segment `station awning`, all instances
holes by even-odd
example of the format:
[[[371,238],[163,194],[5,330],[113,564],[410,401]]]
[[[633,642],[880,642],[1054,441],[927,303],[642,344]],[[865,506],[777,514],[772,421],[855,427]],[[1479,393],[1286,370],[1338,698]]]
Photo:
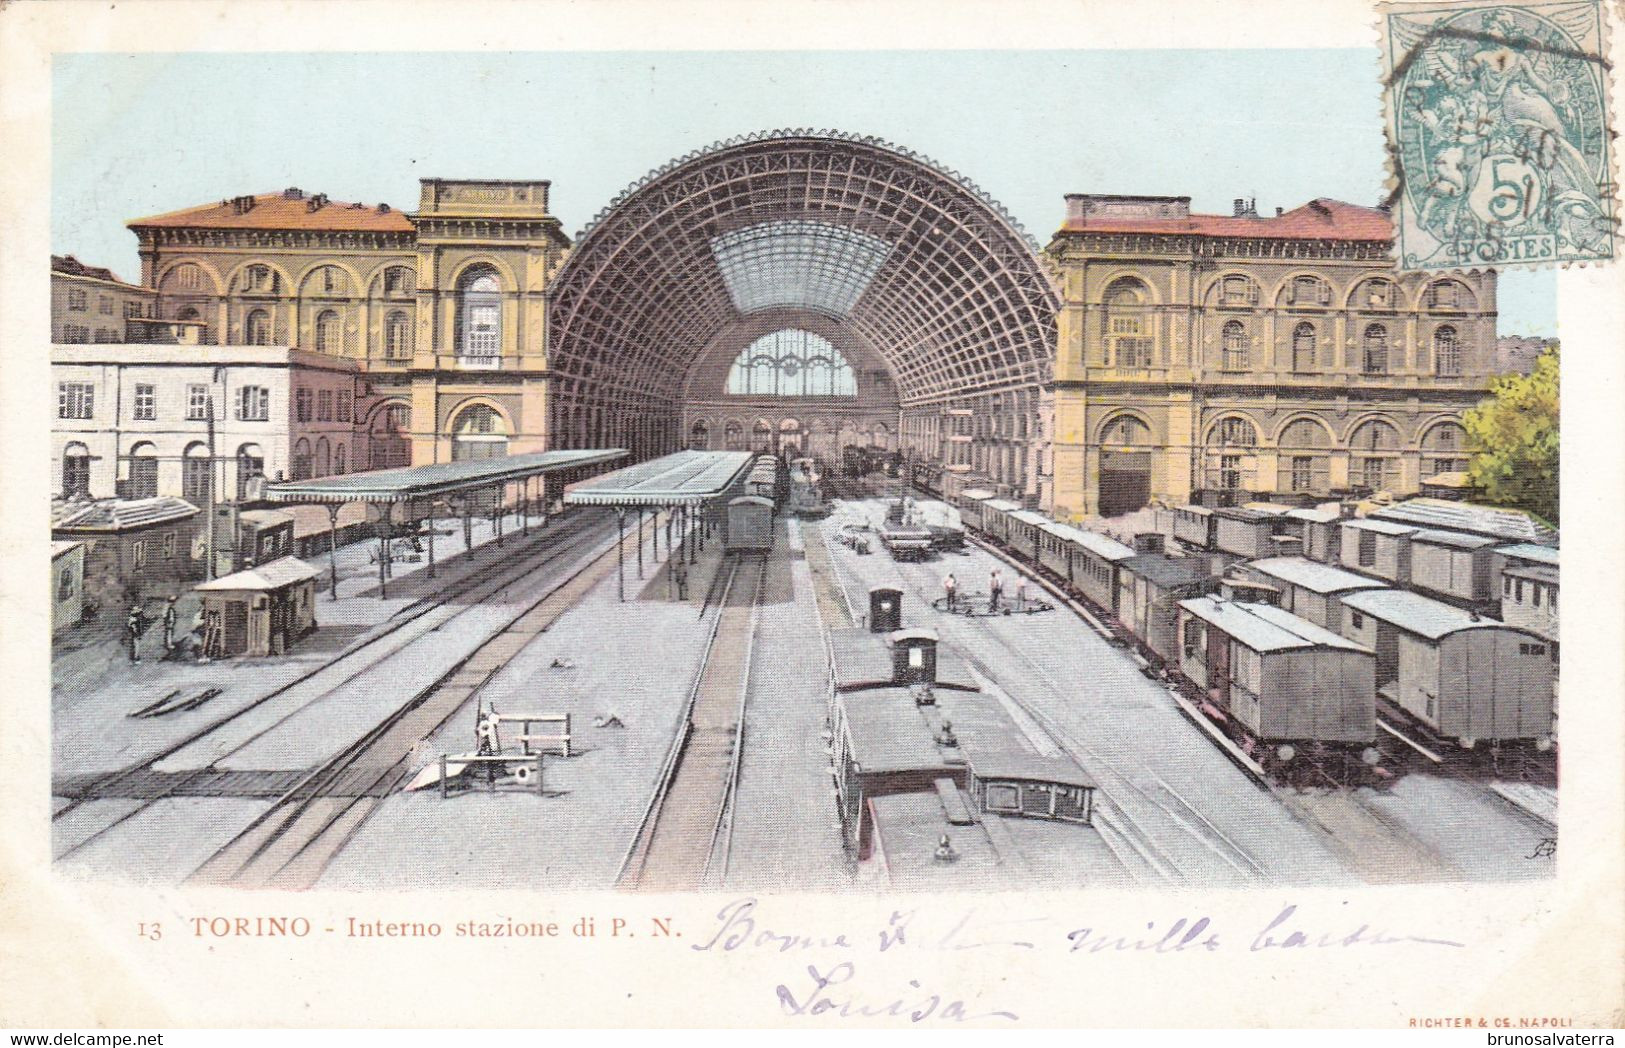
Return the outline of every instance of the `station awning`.
[[[584,449],[538,452],[491,459],[469,460],[329,476],[318,479],[270,484],[264,494],[268,501],[282,503],[396,502],[500,485],[567,469],[603,465],[623,458],[629,453],[622,449]]]
[[[633,465],[583,482],[565,494],[565,504],[628,507],[665,507],[697,505],[723,495],[750,466],[758,455],[744,451],[702,451],[686,450]]]

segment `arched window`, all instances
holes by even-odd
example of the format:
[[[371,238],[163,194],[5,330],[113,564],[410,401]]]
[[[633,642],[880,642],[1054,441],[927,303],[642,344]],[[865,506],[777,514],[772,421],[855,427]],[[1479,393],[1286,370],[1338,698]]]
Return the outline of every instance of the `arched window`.
[[[322,310],[317,316],[315,322],[315,340],[317,353],[333,355],[341,355],[343,347],[340,314],[335,310]]]
[[[236,453],[237,477],[236,487],[238,501],[247,498],[248,483],[253,479],[264,476],[264,461],[263,452],[259,445],[250,443],[241,445]]]
[[[1249,367],[1247,340],[1245,329],[1241,321],[1231,320],[1224,324],[1222,330],[1222,341],[1223,353],[1222,368],[1227,371],[1244,371]]]
[[[407,296],[415,293],[415,273],[411,268],[404,266],[391,266],[385,270],[383,281],[384,295],[389,296]]]
[[[185,448],[182,460],[182,497],[195,505],[202,507],[208,501],[211,483],[211,472],[208,446],[202,442],[193,442]]]
[[[1351,434],[1349,443],[1351,454],[1350,482],[1375,491],[1395,491],[1400,483],[1400,439],[1398,430],[1391,424],[1377,420],[1369,420],[1359,425]]]
[[[771,450],[773,437],[773,431],[771,425],[765,420],[759,420],[753,425],[751,450],[765,452]]]
[[[729,394],[782,397],[825,396],[853,396],[856,392],[854,372],[844,355],[822,336],[799,329],[785,329],[760,336],[742,351],[731,365],[725,389]]]
[[[1314,372],[1317,366],[1317,339],[1314,324],[1303,322],[1295,326],[1292,337],[1292,359],[1294,372],[1301,373]]]
[[[198,265],[191,263],[183,263],[170,271],[166,276],[163,283],[167,288],[183,291],[195,291],[202,290],[204,285],[203,271]]]
[[[1453,422],[1443,422],[1430,428],[1422,438],[1423,459],[1422,466],[1422,479],[1444,473],[1465,472],[1469,465],[1469,456],[1467,434],[1462,426]]]
[[[1138,418],[1130,415],[1124,415],[1109,421],[1102,433],[1102,445],[1143,446],[1151,444],[1151,435],[1148,425]]]
[[[248,313],[245,324],[246,341],[250,345],[263,346],[271,344],[271,320],[269,312],[264,309],[254,309]]]
[[[1153,354],[1154,334],[1149,308],[1150,299],[1149,290],[1137,279],[1125,277],[1114,282],[1108,289],[1104,298],[1107,354],[1107,361],[1112,367],[1136,369],[1151,367]]]
[[[1462,347],[1456,328],[1450,325],[1443,325],[1434,332],[1432,343],[1436,376],[1445,377],[1458,377],[1462,375]]]
[[[484,404],[473,404],[466,407],[454,418],[451,427],[454,460],[472,460],[505,457],[509,438],[509,427],[503,416],[492,406]]]
[[[694,450],[710,450],[709,426],[704,420],[698,420],[691,426],[689,447]]]
[[[411,333],[407,315],[404,311],[397,310],[389,313],[386,318],[384,336],[386,357],[393,359],[402,359],[412,355],[412,344]]]
[[[1260,298],[1258,284],[1247,276],[1238,274],[1224,277],[1221,284],[1219,300],[1221,306],[1249,306],[1256,305]]]
[[[725,450],[732,451],[740,451],[746,449],[743,427],[739,422],[730,420],[725,425]]]
[[[339,443],[336,447],[334,455],[334,462],[333,473],[340,475],[347,473],[347,453],[345,444]]]
[[[328,439],[324,436],[317,439],[315,450],[315,455],[313,467],[313,476],[320,477],[327,476],[331,469],[331,449]]]
[[[403,467],[410,464],[411,456],[410,434],[412,422],[411,406],[401,403],[393,403],[387,405],[375,415],[369,434],[370,465],[374,469]]]
[[[1352,308],[1358,310],[1389,310],[1395,308],[1396,298],[1395,288],[1392,282],[1382,278],[1371,278],[1362,282],[1350,302]]]
[[[270,267],[262,264],[253,264],[244,269],[242,279],[242,291],[248,294],[272,294],[279,290],[276,274]]]
[[[129,460],[129,479],[126,497],[132,499],[154,498],[158,493],[158,460],[156,447],[151,442],[139,442],[131,448]]]
[[[1218,444],[1246,447],[1255,447],[1258,443],[1255,427],[1248,420],[1237,417],[1229,417],[1221,420],[1214,431]]]
[[[460,355],[468,362],[492,366],[500,360],[502,342],[501,317],[502,299],[500,285],[496,272],[488,267],[477,267],[468,271],[462,278],[458,314],[458,342]]]
[[[1278,468],[1277,491],[1324,493],[1329,490],[1329,473],[1331,436],[1324,426],[1312,419],[1302,418],[1290,423],[1282,432],[1278,441]]]
[[[311,479],[312,461],[311,445],[307,438],[300,438],[293,449],[292,472],[291,479],[297,481]]]
[[[1366,327],[1363,337],[1363,348],[1362,371],[1373,376],[1387,374],[1389,369],[1389,343],[1387,328],[1381,324],[1371,324]]]
[[[72,442],[64,447],[62,465],[62,494],[64,498],[88,497],[90,492],[90,475],[91,459],[88,447],[81,442]]]

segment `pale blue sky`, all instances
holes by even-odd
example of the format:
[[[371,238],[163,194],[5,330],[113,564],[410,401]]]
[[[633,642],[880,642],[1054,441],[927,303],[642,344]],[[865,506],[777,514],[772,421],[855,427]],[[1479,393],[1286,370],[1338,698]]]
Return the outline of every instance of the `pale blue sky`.
[[[331,197],[415,209],[419,177],[547,178],[553,182],[552,207],[572,235],[629,183],[671,158],[733,135],[774,128],[831,128],[888,139],[960,171],[1005,205],[1041,244],[1060,223],[1068,191],[1190,195],[1196,210],[1228,213],[1234,196],[1256,197],[1261,214],[1323,196],[1372,205],[1381,197],[1384,172],[1375,54],[1354,49],[1302,51],[836,52],[659,52],[476,54],[312,54],[58,55],[54,72],[52,248],[136,279],[140,271],[128,219],[293,184]],[[1555,281],[1551,272],[1501,275],[1501,332],[1555,332]]]

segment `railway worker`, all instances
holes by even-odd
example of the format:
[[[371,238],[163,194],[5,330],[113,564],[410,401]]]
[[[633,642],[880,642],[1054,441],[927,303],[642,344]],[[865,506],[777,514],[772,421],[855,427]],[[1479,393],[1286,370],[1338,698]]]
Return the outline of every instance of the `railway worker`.
[[[177,597],[172,595],[167,600],[162,620],[163,630],[163,643],[166,656],[173,651],[175,644],[175,632],[177,616],[176,607]]]
[[[954,573],[950,572],[943,580],[943,586],[946,597],[946,604],[947,610],[951,613],[955,610],[955,606],[957,586],[957,580]]]
[[[1018,612],[1023,612],[1025,609],[1027,581],[1024,576],[1018,575],[1015,593],[1015,607]]]
[[[999,569],[995,567],[990,574],[989,589],[989,613],[997,612],[1002,594],[1003,582]]]
[[[139,650],[139,642],[142,624],[142,616],[139,604],[132,604],[126,624],[125,635],[129,662],[136,663],[140,661]]]

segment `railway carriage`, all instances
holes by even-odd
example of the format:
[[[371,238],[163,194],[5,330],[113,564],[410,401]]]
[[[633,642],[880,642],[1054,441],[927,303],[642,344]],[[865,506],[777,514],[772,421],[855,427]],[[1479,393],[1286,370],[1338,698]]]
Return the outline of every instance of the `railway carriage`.
[[[1341,521],[1340,555],[1342,566],[1402,586],[1409,584],[1411,563],[1411,538],[1418,529],[1411,526],[1370,518]]]
[[[1484,612],[1493,611],[1496,594],[1492,577],[1496,539],[1448,531],[1419,530],[1411,538],[1410,584],[1413,588],[1452,602]]]
[[[1007,499],[991,498],[983,502],[982,511],[982,528],[983,534],[1001,545],[1009,545],[1009,532],[1008,528],[1010,515],[1021,510],[1020,505]]]
[[[1539,749],[1550,748],[1553,722],[1553,668],[1546,639],[1534,632],[1486,618],[1470,611],[1405,590],[1375,589],[1345,595],[1344,636],[1374,650],[1377,694],[1404,719],[1422,726],[1429,735],[1471,751],[1478,743],[1533,743]]]
[[[1277,507],[1272,510],[1249,506],[1229,508],[1219,508],[1211,511],[1212,541],[1211,550],[1246,559],[1269,557],[1278,551],[1274,539],[1285,531],[1284,515],[1287,511],[1287,507]]]
[[[985,534],[985,504],[995,496],[988,489],[969,488],[962,491],[955,502],[960,512],[962,522],[968,531],[978,534]]]
[[[1005,542],[1013,553],[1032,564],[1040,564],[1040,537],[1045,534],[1044,529],[1052,523],[1048,518],[1034,511],[1018,509],[1008,513],[1005,524]]]
[[[774,506],[771,499],[753,495],[741,495],[729,501],[727,510],[724,549],[728,554],[767,553],[773,545]]]
[[[1177,507],[1173,510],[1173,533],[1175,540],[1189,549],[1197,551],[1213,551],[1216,547],[1216,534],[1217,522],[1213,510],[1203,506],[1191,504]]]
[[[1251,753],[1278,769],[1288,769],[1300,755],[1345,766],[1376,766],[1375,657],[1373,650],[1272,605],[1234,602],[1205,596],[1179,602],[1180,672],[1201,690],[1210,715]]]
[[[1072,585],[1098,607],[1114,615],[1118,615],[1120,590],[1119,565],[1138,555],[1134,549],[1108,536],[1081,529],[1072,529],[1073,535],[1069,554]]]

